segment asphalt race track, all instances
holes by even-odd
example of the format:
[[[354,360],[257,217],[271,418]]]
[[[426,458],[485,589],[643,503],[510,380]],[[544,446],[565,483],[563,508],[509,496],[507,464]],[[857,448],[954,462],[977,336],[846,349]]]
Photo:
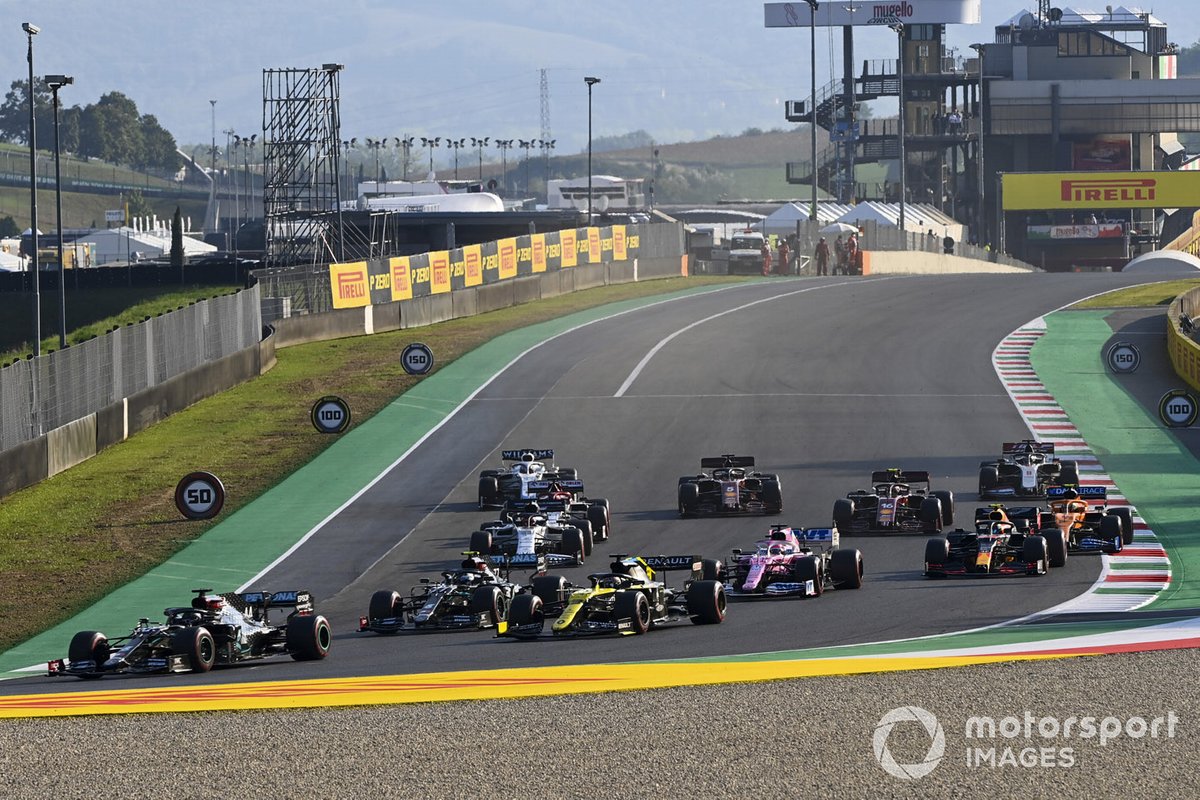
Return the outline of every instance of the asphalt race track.
[[[460,560],[471,531],[493,515],[475,509],[478,470],[497,464],[501,448],[554,448],[559,464],[577,468],[590,496],[610,498],[614,533],[582,567],[561,571],[570,580],[586,584],[587,573],[607,569],[606,553],[691,554],[723,558],[758,539],[771,522],[827,526],[834,499],[867,485],[870,471],[893,466],[930,471],[936,488],[955,491],[958,523],[970,526],[979,461],[998,454],[1000,442],[1029,435],[991,366],[991,352],[1004,336],[1031,319],[1091,294],[1148,280],[1117,274],[1040,274],[883,278],[828,278],[750,284],[658,305],[578,329],[537,348],[500,376],[408,458],[261,580],[262,586],[311,588],[338,635],[329,660],[303,664],[273,662],[171,679],[175,685],[691,657],[791,649],[927,635],[991,625],[1052,606],[1087,589],[1099,573],[1099,559],[1079,556],[1045,577],[930,582],[920,575],[925,536],[843,537],[843,545],[862,549],[867,573],[861,591],[830,592],[821,598],[733,603],[722,626],[681,625],[644,636],[526,643],[493,639],[489,631],[384,638],[354,631],[373,591],[388,587],[404,592],[421,577],[434,578]],[[675,508],[676,478],[697,471],[700,457],[726,453],[754,455],[760,469],[781,474],[785,507],[783,516],[679,520]],[[162,685],[162,677],[105,679],[97,684],[32,677],[0,682],[2,694]],[[635,367],[665,339],[693,325],[661,346],[622,392]]]

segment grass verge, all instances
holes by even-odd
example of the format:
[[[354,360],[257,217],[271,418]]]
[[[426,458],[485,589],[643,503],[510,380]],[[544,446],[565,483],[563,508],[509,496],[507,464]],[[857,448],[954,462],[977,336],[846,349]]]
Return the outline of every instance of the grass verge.
[[[76,291],[68,285],[66,299],[69,344],[77,344],[104,333],[114,327],[142,321],[147,317],[170,311],[197,301],[236,291],[240,286],[207,285],[89,289]],[[2,293],[0,297],[0,365],[7,364],[30,353],[33,327],[31,293]],[[59,349],[59,293],[55,290],[41,292],[42,353]]]
[[[1200,279],[1181,279],[1172,281],[1140,285],[1113,291],[1085,300],[1071,307],[1075,309],[1094,309],[1132,307],[1167,306],[1178,296],[1193,288],[1200,285]]]
[[[75,467],[0,501],[0,575],[6,576],[0,596],[0,652],[71,616],[104,595],[162,562],[215,523],[183,520],[173,505],[173,487],[184,474],[196,468],[210,469],[234,490],[226,501],[225,516],[254,499],[324,449],[333,439],[315,434],[307,416],[312,402],[324,394],[338,394],[348,402],[357,421],[365,420],[417,382],[399,366],[399,353],[415,334],[409,330],[304,345],[280,350],[276,367],[262,376],[195,405]],[[598,305],[704,285],[737,281],[723,276],[667,279],[602,287],[420,329],[420,339],[436,352],[441,367],[499,334]]]

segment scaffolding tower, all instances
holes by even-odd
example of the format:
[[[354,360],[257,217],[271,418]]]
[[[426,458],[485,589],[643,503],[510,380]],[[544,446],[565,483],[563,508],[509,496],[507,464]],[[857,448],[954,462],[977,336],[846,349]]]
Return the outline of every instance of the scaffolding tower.
[[[339,181],[340,99],[339,64],[326,64],[319,68],[297,69],[263,69],[263,93],[265,265],[271,267],[344,260],[345,250]]]

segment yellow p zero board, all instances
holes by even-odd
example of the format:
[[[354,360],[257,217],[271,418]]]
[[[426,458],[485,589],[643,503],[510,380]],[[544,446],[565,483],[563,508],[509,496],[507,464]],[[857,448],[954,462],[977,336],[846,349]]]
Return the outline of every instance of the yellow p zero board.
[[[504,279],[515,278],[517,274],[517,242],[516,238],[508,238],[497,241],[497,247],[499,255],[499,279]]]
[[[371,303],[368,285],[367,261],[349,263],[329,265],[333,306],[337,309],[363,307]]]
[[[480,245],[476,244],[463,247],[463,254],[465,266],[464,283],[466,287],[479,286],[483,281],[483,272],[482,249]]]
[[[577,250],[576,235],[577,231],[574,229],[564,229],[559,232],[559,236],[561,245],[560,268],[576,267],[577,263]]]
[[[392,257],[388,261],[391,278],[391,298],[393,302],[412,299],[413,295],[410,269],[408,257]]]
[[[1200,194],[1200,172],[1141,171],[1131,172],[1008,173],[1002,176],[1003,208],[1007,211],[1030,210],[1159,208],[1191,207],[1195,205]]]
[[[614,225],[612,228],[612,241],[613,245],[612,249],[614,261],[625,261],[627,258],[627,249],[626,230],[624,225]]]
[[[601,263],[602,258],[601,235],[601,230],[597,227],[587,227],[588,247],[588,259],[589,263],[594,264]]]
[[[450,260],[449,251],[437,251],[429,254],[431,294],[445,293],[451,291]]]
[[[532,256],[532,272],[537,273],[542,273],[546,271],[547,261],[547,251],[544,233],[535,233],[530,236]]]

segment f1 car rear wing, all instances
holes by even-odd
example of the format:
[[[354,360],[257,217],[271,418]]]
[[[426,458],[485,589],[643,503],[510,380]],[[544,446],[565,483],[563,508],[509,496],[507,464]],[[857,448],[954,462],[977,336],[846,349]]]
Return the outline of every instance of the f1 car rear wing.
[[[265,609],[274,608],[293,608],[301,614],[310,613],[314,609],[311,593],[306,590],[288,590],[290,591],[268,592],[263,591],[242,593],[239,598],[248,606],[258,606]]]
[[[752,467],[756,464],[753,456],[739,456],[731,454],[727,454],[717,457],[706,457],[701,459],[701,469],[741,467]]]
[[[687,570],[698,573],[702,570],[702,558],[697,555],[682,555],[668,556],[660,555],[658,556],[642,556],[638,557],[647,566],[656,571]],[[619,561],[630,558],[630,554],[611,554],[610,558]]]
[[[871,484],[884,483],[930,483],[930,474],[926,471],[892,469],[871,472]]]
[[[536,494],[550,494],[557,486],[559,491],[565,491],[575,493],[582,493],[584,490],[584,484],[582,480],[574,479],[553,479],[547,480],[529,481],[526,485],[527,490],[531,493]]]
[[[526,449],[506,450],[501,451],[501,458],[505,461],[513,461],[536,460],[541,461],[552,460],[555,452],[551,449],[540,449],[524,448]]]
[[[1081,486],[1077,487],[1057,486],[1052,486],[1047,488],[1047,499],[1056,499],[1061,498],[1069,491],[1076,491],[1080,499],[1094,499],[1107,500],[1107,490],[1105,486]]]
[[[548,563],[550,563],[550,555],[542,553],[528,553],[524,554],[500,555],[491,555],[488,559],[491,564],[506,572],[513,570],[532,570],[536,572],[544,572]],[[575,560],[570,556],[558,556],[567,560],[559,563],[568,564],[573,564]],[[478,555],[474,553],[464,553],[464,555]]]
[[[1038,453],[1048,456],[1053,456],[1055,451],[1055,445],[1051,442],[1041,442],[1033,440],[1025,440],[1021,442],[1005,442],[1002,446],[1002,455],[1007,457],[1032,451]]]
[[[819,543],[824,544],[831,548],[835,549],[839,547],[840,535],[836,527],[829,528],[811,528],[803,529],[798,538],[806,542]]]

